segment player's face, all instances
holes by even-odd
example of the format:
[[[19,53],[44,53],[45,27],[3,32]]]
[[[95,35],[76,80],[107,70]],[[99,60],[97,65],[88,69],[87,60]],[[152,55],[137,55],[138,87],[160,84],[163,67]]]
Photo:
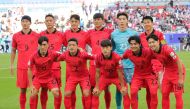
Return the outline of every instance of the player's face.
[[[45,24],[47,28],[47,29],[51,29],[54,28],[55,22],[55,20],[51,17],[46,17],[45,20]]]
[[[140,49],[140,44],[135,41],[136,40],[131,40],[130,43],[130,47],[133,52],[138,52]]]
[[[153,27],[153,22],[151,20],[147,19],[146,19],[144,21],[143,19],[143,24],[145,31],[151,30]]]
[[[160,42],[155,40],[152,38],[151,37],[148,41],[149,47],[154,51],[158,51],[159,50],[159,46],[161,45],[159,45],[160,43]]]
[[[120,29],[126,29],[128,22],[127,18],[125,17],[127,16],[122,15],[118,17],[118,25]]]
[[[101,27],[104,23],[104,22],[102,18],[95,18],[97,19],[93,19],[93,23],[95,27]]]
[[[106,46],[108,47],[101,47],[102,52],[105,58],[106,57],[110,57],[112,51],[112,47],[110,46]]]
[[[47,41],[43,41],[41,45],[39,45],[39,49],[41,54],[44,55],[46,54],[49,46]]]
[[[76,42],[75,41],[72,41],[68,42],[68,47],[67,45],[69,52],[73,53],[76,53],[78,48],[78,46]]]
[[[80,24],[80,21],[73,18],[70,20],[71,28],[74,29],[78,29]]]
[[[29,20],[25,19],[24,18],[21,22],[22,28],[25,29],[29,29],[30,28],[31,22]]]

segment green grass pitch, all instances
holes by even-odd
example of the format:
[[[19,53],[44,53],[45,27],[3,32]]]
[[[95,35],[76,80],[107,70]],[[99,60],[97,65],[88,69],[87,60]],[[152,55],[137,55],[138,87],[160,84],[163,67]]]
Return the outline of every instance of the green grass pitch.
[[[11,76],[9,71],[10,59],[10,54],[0,54],[0,109],[19,109],[19,90],[16,86],[16,69],[15,71],[15,75],[13,76]],[[190,97],[190,58],[190,52],[180,52],[178,54],[184,64],[185,64],[186,70],[185,88],[185,92],[183,96],[184,100],[184,109],[190,109],[190,105],[189,101]],[[139,91],[139,109],[147,109],[145,97],[146,96],[145,91],[145,89],[143,89]],[[81,96],[80,88],[78,86],[77,89],[77,96],[76,109],[82,109]],[[116,109],[115,96],[115,86],[112,85],[110,88],[112,94],[111,109]],[[62,77],[63,87],[61,88],[62,92],[63,92],[65,81],[65,64],[66,63],[62,62]],[[53,97],[51,93],[49,93],[48,104],[47,108],[49,109],[53,109]],[[105,109],[104,96],[103,92],[100,97],[100,109]],[[170,98],[171,102],[171,109],[175,109],[175,98],[172,93]],[[158,109],[161,109],[161,95],[159,91],[158,92],[159,100]],[[26,103],[27,109],[29,109],[29,89],[27,92],[27,105]],[[64,109],[64,106],[62,101],[62,105],[61,109]],[[39,109],[41,108],[40,105],[40,101],[38,104]],[[15,65],[16,67],[16,63],[15,61]]]

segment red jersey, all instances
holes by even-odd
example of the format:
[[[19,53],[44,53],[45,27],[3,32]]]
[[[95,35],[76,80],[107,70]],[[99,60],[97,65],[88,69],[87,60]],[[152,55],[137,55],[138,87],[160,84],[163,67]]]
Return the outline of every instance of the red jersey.
[[[18,68],[22,69],[26,69],[28,68],[27,64],[30,58],[31,54],[32,54],[37,50],[38,44],[38,37],[40,35],[35,32],[31,30],[30,30],[28,34],[24,34],[24,32],[22,31],[15,33],[12,38],[12,47],[17,49],[18,53],[17,69]]]
[[[65,41],[64,46],[67,46],[68,42],[69,39],[72,38],[76,38],[78,41],[78,46],[84,49],[86,49],[87,39],[87,32],[84,31],[80,29],[76,32],[71,31],[73,30],[66,30],[64,33],[64,43]]]
[[[134,76],[144,76],[151,75],[153,73],[151,63],[152,58],[153,60],[153,55],[152,51],[148,48],[141,48],[140,53],[137,55],[136,55],[132,52],[133,51],[129,49],[125,51],[124,55],[123,53],[123,58],[125,59],[129,59],[133,62],[134,66]]]
[[[35,78],[37,78],[38,79],[40,83],[44,83],[48,82],[53,79],[52,66],[55,61],[57,61],[57,59],[60,55],[60,54],[50,50],[49,49],[45,57],[42,57],[40,53],[39,52],[38,50],[31,58],[28,64],[30,68],[34,68],[36,69]]]
[[[89,55],[85,52],[81,52],[78,50],[76,55],[75,56],[71,56],[69,51],[64,52],[58,59],[60,61],[65,61],[66,63],[66,67],[67,71],[69,74],[69,76],[76,77],[76,78],[89,76],[89,73],[87,67],[87,59],[94,59],[94,56]]]
[[[103,77],[108,78],[118,78],[118,74],[117,69],[122,68],[121,59],[121,57],[117,54],[114,52],[112,52],[111,57],[108,59],[104,59],[106,58],[102,55],[104,54],[101,54],[97,55],[95,62],[96,62],[96,67],[99,68],[100,68],[100,72]]]
[[[62,46],[64,42],[64,40],[63,33],[59,31],[58,32],[55,28],[55,31],[51,33],[50,33],[46,30],[41,32],[40,35],[42,36],[46,36],[49,40],[49,49],[55,51],[60,51]],[[61,68],[60,63],[61,62],[55,62],[53,65],[52,69],[60,69]]]
[[[102,40],[106,39],[110,39],[111,33],[111,32],[114,30],[110,29],[103,28],[99,30],[93,29],[88,31],[88,37],[87,41],[90,46],[91,46],[92,50],[92,54],[100,54],[101,52],[101,48],[100,44]],[[94,65],[94,61],[91,61],[90,64],[93,65]]]
[[[142,46],[145,47],[149,47],[148,44],[147,40],[146,39],[149,35],[148,36],[146,32],[144,32],[140,34],[140,38]],[[160,42],[164,40],[164,37],[162,32],[155,30],[153,30],[151,34],[150,32],[150,35],[153,34],[157,36],[158,36],[158,38]]]
[[[170,76],[167,77],[176,76],[178,75],[178,67],[176,61],[177,63],[178,57],[172,48],[167,45],[160,45],[160,49],[158,53],[154,52],[154,55],[157,59],[158,60],[162,63],[165,69],[165,74]]]

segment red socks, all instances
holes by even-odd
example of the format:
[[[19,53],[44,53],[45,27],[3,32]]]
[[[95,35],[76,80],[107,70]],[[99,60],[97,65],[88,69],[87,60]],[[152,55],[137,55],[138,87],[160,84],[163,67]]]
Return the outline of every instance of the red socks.
[[[110,109],[111,98],[111,94],[108,90],[106,93],[105,91],[104,100],[105,98],[106,109]]]
[[[20,93],[20,100],[19,98],[20,102],[20,109],[25,109],[26,101],[26,93]]]
[[[37,109],[38,99],[38,95],[34,96],[36,97],[30,97],[30,109]]]
[[[65,109],[71,109],[72,108],[71,97],[72,96],[66,96],[65,95],[64,100]]]
[[[48,98],[47,90],[42,90],[41,93],[40,97],[42,109],[46,109],[46,106]]]
[[[60,90],[59,91],[59,97],[54,97],[54,105],[55,109],[60,109],[62,100],[62,94]]]

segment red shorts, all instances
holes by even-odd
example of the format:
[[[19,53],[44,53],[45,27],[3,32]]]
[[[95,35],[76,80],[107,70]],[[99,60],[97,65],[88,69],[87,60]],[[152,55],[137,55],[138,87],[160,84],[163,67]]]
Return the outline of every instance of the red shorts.
[[[96,70],[96,66],[94,65],[90,65],[89,71],[90,73],[90,82],[92,87],[95,87],[96,81],[95,83]]]
[[[184,87],[182,88],[179,87],[178,84],[179,77],[178,74],[175,74],[171,76],[172,75],[167,75],[167,72],[164,72],[164,76],[162,82],[162,91],[165,92],[175,92],[173,93],[178,92],[184,92]],[[186,71],[184,65],[183,68],[183,79],[185,80]]]
[[[62,86],[61,77],[61,69],[53,69],[52,71],[53,75],[57,82],[59,88],[60,87]]]
[[[28,73],[28,69],[19,69],[18,67],[17,72],[17,87],[22,88],[27,88],[29,86]]]
[[[117,89],[120,90],[121,89],[121,85],[119,79],[117,78],[106,78],[102,76],[101,78],[100,76],[99,83],[99,90],[101,91],[105,89],[107,87],[112,84],[116,85]],[[127,84],[125,83],[124,84],[127,88]],[[124,82],[125,82],[125,81],[124,80]]]
[[[67,81],[66,80],[65,91],[75,91],[77,85],[79,84],[82,90],[90,90],[91,89],[90,80],[89,82],[89,77],[83,77],[79,78],[73,77],[69,77]]]
[[[36,78],[34,78],[33,81],[33,86],[38,90],[41,88],[39,87],[48,88],[50,90],[56,88],[58,88],[58,85],[56,80],[55,79],[51,79],[49,82],[45,83],[40,83],[38,79]]]
[[[152,91],[154,91],[152,92],[157,91],[158,87],[158,80],[155,78],[149,78],[137,77],[133,77],[131,83],[131,89],[136,90],[134,89],[138,90],[143,87],[150,89],[150,93]]]

